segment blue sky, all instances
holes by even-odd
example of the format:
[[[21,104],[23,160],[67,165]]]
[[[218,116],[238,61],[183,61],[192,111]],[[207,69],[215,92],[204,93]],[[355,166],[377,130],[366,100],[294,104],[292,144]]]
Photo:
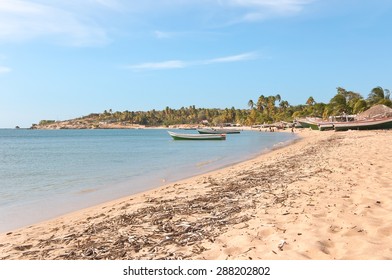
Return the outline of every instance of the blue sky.
[[[392,89],[392,1],[374,0],[147,0],[0,0],[0,127],[28,127],[42,119],[64,120],[110,109],[114,111],[162,109],[168,106],[172,108],[193,105],[197,107],[220,108],[232,107],[247,108],[248,99],[257,100],[258,96],[279,94],[292,105],[303,104],[310,95],[318,102],[329,102],[339,86],[361,93],[366,97],[374,86]]]

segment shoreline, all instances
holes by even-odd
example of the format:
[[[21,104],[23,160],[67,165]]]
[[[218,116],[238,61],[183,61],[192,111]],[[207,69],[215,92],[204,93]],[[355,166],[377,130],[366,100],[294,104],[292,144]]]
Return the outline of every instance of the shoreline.
[[[289,145],[262,154],[252,159],[144,192],[65,215],[58,218],[0,235],[0,259],[228,259],[381,259],[392,258],[391,242],[392,223],[390,215],[392,198],[386,185],[391,175],[377,174],[392,167],[387,161],[388,151],[379,151],[380,147],[392,139],[392,131],[315,132],[304,130],[298,133],[302,138]],[[355,154],[363,148],[374,153],[360,156],[373,162],[375,154],[379,157],[376,173],[382,180],[364,178],[360,181],[356,177],[365,175],[366,170],[376,166],[355,160]],[[382,192],[379,196],[374,191],[375,186]],[[375,225],[382,217],[383,224]],[[372,147],[372,142],[378,145]]]
[[[154,177],[149,176],[144,180],[139,179],[139,181],[130,180],[118,181],[114,184],[106,183],[110,187],[102,188],[90,188],[85,191],[73,192],[69,194],[68,204],[64,198],[60,196],[49,198],[42,207],[36,200],[29,201],[21,205],[11,205],[0,215],[0,219],[4,221],[0,227],[0,234],[13,231],[60,217],[78,211],[112,201],[147,191],[156,189],[171,183],[187,179],[224,168],[252,159],[283,145],[289,145],[292,140],[282,139],[271,147],[259,148],[253,148],[252,153],[245,152],[241,147],[235,155],[228,158],[209,162],[200,162],[200,165],[195,160],[195,166],[192,170],[191,166],[187,169],[180,166],[181,169],[176,169]],[[287,135],[277,134],[282,136],[282,138],[295,138],[294,135]],[[117,189],[116,193],[110,190]],[[132,184],[132,189],[128,188]]]

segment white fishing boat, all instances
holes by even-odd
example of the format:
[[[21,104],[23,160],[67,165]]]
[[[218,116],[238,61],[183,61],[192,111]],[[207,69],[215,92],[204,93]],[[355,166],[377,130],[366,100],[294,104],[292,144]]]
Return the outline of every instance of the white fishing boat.
[[[169,135],[175,140],[225,140],[226,138],[226,134],[181,134],[168,131]]]
[[[200,134],[239,134],[240,132],[240,130],[236,129],[226,129],[222,128],[218,129],[212,128],[207,128],[205,129],[197,129]]]

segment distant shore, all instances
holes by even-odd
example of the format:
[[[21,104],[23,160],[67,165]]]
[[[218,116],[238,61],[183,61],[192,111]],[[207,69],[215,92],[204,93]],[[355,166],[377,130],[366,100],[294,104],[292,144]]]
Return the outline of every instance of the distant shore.
[[[392,259],[392,197],[390,185],[392,178],[390,156],[392,152],[392,131],[351,131],[338,133],[301,130],[298,134],[303,138],[291,145],[275,150],[251,160],[209,173],[167,185],[158,189],[135,195],[63,216],[56,219],[0,235],[0,259],[230,259]]]
[[[29,129],[48,130],[75,129],[185,129],[187,130],[192,129],[197,130],[195,129],[210,128],[221,128],[221,126],[208,126],[200,125],[182,124],[166,126],[148,126],[136,124],[131,124],[109,123],[103,122],[95,125],[74,123],[74,122],[70,123],[70,122],[65,121],[63,122],[55,122],[50,124],[42,125],[34,125]],[[260,127],[244,126],[236,126],[234,127],[223,127],[226,129],[253,130],[260,130]]]

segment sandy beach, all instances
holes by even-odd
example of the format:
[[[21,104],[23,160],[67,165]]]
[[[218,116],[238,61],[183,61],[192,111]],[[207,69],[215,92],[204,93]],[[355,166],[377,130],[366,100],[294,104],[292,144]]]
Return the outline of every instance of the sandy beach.
[[[72,213],[49,221],[0,235],[0,259],[57,259],[61,260],[94,259],[177,259],[219,260],[304,259],[356,259],[375,260],[392,259],[392,147],[392,131],[370,131],[326,132],[303,130],[297,132],[302,138],[291,145],[275,150],[251,160],[209,173],[167,185],[160,188]]]

